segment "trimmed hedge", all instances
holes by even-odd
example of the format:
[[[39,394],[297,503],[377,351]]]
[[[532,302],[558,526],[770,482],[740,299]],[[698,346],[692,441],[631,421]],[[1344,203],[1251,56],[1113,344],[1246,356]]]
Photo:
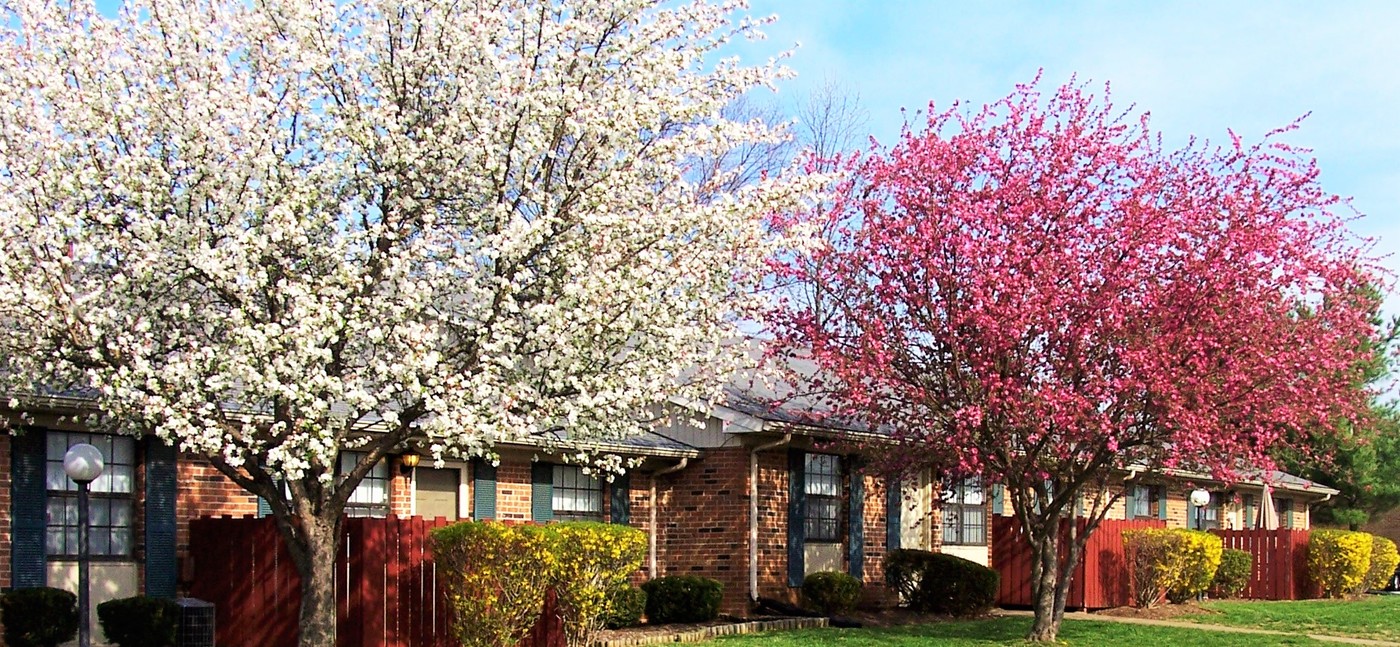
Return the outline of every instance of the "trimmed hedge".
[[[1384,537],[1373,536],[1373,544],[1370,564],[1363,589],[1381,590],[1386,588],[1400,563],[1400,555],[1394,542]]]
[[[176,640],[180,610],[179,605],[172,599],[136,596],[106,601],[97,606],[97,615],[106,639],[120,647],[174,647]]]
[[[703,622],[715,619],[718,615],[723,593],[723,585],[716,580],[698,576],[668,576],[651,580],[641,585],[646,594],[646,615],[649,623],[654,624]]]
[[[1358,590],[1365,585],[1370,570],[1373,545],[1372,536],[1367,533],[1328,529],[1312,530],[1308,551],[1308,567],[1313,580],[1320,586],[1325,597],[1336,598]]]
[[[639,568],[645,552],[646,536],[639,530],[625,526],[586,522],[563,522],[541,526],[484,521],[455,523],[432,531],[434,559],[445,579],[449,605],[453,607],[452,635],[465,647],[489,647],[518,643],[534,625],[542,612],[546,591],[555,589],[565,633],[570,644],[588,644],[611,612],[609,591],[625,584],[628,576]]]
[[[813,573],[805,578],[802,585],[802,596],[807,606],[828,615],[847,612],[854,608],[859,600],[863,586],[861,581],[846,573],[832,571]]]
[[[999,572],[981,565],[955,556],[919,550],[903,549],[892,551],[886,559],[885,566],[886,581],[916,611],[962,616],[983,614],[994,605],[1000,581]]]
[[[1213,597],[1222,599],[1236,597],[1242,593],[1253,574],[1253,557],[1249,552],[1235,549],[1224,549],[1221,556],[1221,560],[1210,590]]]
[[[9,647],[53,647],[74,639],[77,633],[79,621],[76,595],[68,591],[51,587],[37,587],[10,591],[0,597],[0,615],[4,620],[4,642]]]

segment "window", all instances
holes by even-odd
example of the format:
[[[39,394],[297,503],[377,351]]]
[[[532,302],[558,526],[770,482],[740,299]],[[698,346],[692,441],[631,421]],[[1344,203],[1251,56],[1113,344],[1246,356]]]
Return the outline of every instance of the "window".
[[[1187,522],[1189,528],[1200,530],[1220,529],[1223,515],[1223,502],[1227,494],[1220,492],[1213,492],[1210,501],[1202,510],[1191,509],[1191,517]]]
[[[90,443],[101,451],[105,465],[102,475],[90,485],[89,517],[90,527],[89,544],[90,554],[96,557],[130,557],[133,552],[134,525],[135,439],[131,437],[50,431],[46,435],[47,441],[46,458],[47,519],[45,551],[49,557],[74,558],[79,553],[78,528],[77,484],[68,478],[63,468],[63,457],[73,444]]]
[[[1164,486],[1133,485],[1130,502],[1130,509],[1127,516],[1131,519],[1146,518],[1161,518],[1161,508],[1164,504]]]
[[[943,541],[944,545],[986,545],[986,513],[985,498],[980,478],[966,478],[944,491],[942,497]]]
[[[572,520],[603,521],[602,498],[602,483],[597,477],[584,474],[579,466],[553,465],[552,505],[554,519],[567,521]]]
[[[839,520],[841,481],[840,457],[834,455],[816,454],[807,454],[805,458],[805,536],[808,541],[817,542],[839,542]]]
[[[382,518],[388,516],[389,473],[386,461],[380,460],[367,473],[352,493],[346,504],[345,514],[350,517],[371,517]],[[363,452],[353,452],[347,451],[340,454],[339,458],[338,473],[343,474],[350,472],[365,455]]]
[[[1244,516],[1242,526],[1245,529],[1255,529],[1257,525],[1258,508],[1257,507],[1256,498],[1254,494],[1241,494],[1241,501]]]
[[[1275,497],[1274,501],[1279,520],[1279,527],[1285,529],[1290,529],[1294,527],[1293,522],[1293,500],[1288,498],[1279,498]]]

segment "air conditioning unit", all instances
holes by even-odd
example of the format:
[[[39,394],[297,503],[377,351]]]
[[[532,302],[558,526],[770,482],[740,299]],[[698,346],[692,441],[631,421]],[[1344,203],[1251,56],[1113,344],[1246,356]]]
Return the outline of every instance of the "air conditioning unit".
[[[179,621],[175,645],[179,647],[215,647],[215,605],[210,602],[192,598],[177,598],[176,602],[180,609]]]

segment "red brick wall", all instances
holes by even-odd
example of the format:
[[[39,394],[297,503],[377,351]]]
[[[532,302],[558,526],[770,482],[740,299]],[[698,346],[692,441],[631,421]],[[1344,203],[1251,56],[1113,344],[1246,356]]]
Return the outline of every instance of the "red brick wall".
[[[884,479],[873,476],[864,476],[864,510],[863,519],[865,540],[863,574],[864,589],[862,603],[870,605],[887,606],[898,603],[884,585],[884,573],[883,568],[888,546],[887,541],[886,514],[886,491]]]
[[[11,530],[11,472],[10,437],[8,433],[0,433],[0,511],[4,511],[0,516],[0,587],[6,587],[10,586],[11,566],[11,549],[12,545]]]
[[[661,476],[658,482],[658,544],[659,575],[700,575],[718,580],[724,585],[723,612],[744,613],[748,610],[747,587],[747,541],[748,523],[747,468],[748,452],[741,448],[712,450],[679,472]]]
[[[787,584],[787,546],[789,489],[788,460],[786,450],[759,453],[758,548],[758,586],[760,596],[777,598],[796,603],[797,595]],[[749,498],[745,492],[745,502]],[[747,513],[743,518],[747,523]]]
[[[251,516],[257,514],[257,498],[227,478],[204,459],[196,455],[181,453],[177,462],[177,556],[183,566],[188,562],[189,538],[189,520],[197,518],[211,516]],[[180,576],[182,590],[187,584],[188,568],[182,568]]]
[[[387,464],[390,471],[390,477],[388,485],[389,493],[389,514],[404,517],[412,516],[413,493],[409,475],[401,474],[399,459],[390,459]]]
[[[719,580],[725,588],[722,611],[745,616],[750,610],[748,582],[749,536],[749,450],[741,448],[713,450],[681,472],[661,477],[658,510],[660,517],[660,575],[696,574]],[[758,543],[758,588],[761,596],[797,602],[799,590],[788,586],[787,548],[789,484],[786,449],[759,454]],[[882,479],[866,475],[864,513],[866,603],[887,603],[889,599],[883,587],[883,561],[885,554],[885,497]],[[843,543],[842,554],[846,554],[847,544]],[[842,520],[849,516],[843,508]]]
[[[531,508],[532,496],[532,464],[528,462],[508,462],[502,461],[497,470],[497,484],[496,511],[498,520],[528,521],[532,520]]]

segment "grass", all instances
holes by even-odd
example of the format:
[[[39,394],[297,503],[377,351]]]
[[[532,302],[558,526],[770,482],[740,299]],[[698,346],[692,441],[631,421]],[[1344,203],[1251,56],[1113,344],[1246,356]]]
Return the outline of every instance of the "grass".
[[[991,619],[884,628],[852,629],[817,629],[719,638],[713,644],[729,647],[879,646],[884,647],[963,647],[995,645],[1022,645],[1031,623],[1029,617],[1004,617]],[[1261,645],[1321,645],[1328,644],[1303,637],[1239,634],[1180,628],[1157,627],[1107,622],[1065,620],[1059,636],[1061,645],[1107,645],[1167,647],[1177,646],[1250,647]]]
[[[1202,606],[1218,613],[1206,615],[1185,616],[1178,619],[1202,623],[1217,624],[1294,632],[1396,641],[1400,641],[1400,596],[1368,596],[1358,600],[1255,601],[1228,601],[1206,602]]]

